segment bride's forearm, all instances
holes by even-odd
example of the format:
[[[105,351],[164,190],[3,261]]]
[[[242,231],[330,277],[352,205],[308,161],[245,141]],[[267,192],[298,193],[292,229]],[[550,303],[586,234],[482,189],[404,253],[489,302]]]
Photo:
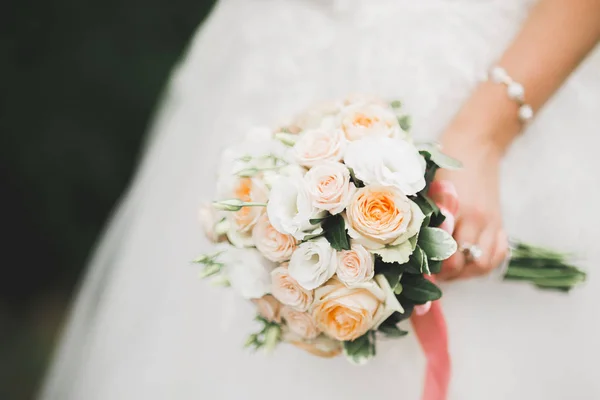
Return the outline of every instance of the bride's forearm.
[[[536,111],[549,99],[578,65],[593,48],[600,39],[600,0],[541,0],[531,12],[520,32],[498,62],[509,74],[513,79],[524,86],[526,95],[525,100]],[[459,113],[453,124],[470,135],[479,135],[478,139],[489,142],[502,154],[523,127],[518,118],[518,104],[507,97],[506,89],[503,85],[491,83],[481,83]]]

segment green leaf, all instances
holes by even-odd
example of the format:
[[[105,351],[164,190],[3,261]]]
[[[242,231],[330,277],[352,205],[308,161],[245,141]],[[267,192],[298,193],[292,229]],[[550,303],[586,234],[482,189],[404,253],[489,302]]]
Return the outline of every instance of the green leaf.
[[[394,337],[394,338],[406,336],[409,332],[400,329],[395,325],[383,325],[383,324],[379,327],[378,331],[383,333],[385,336],[390,337]]]
[[[441,271],[442,261],[440,261],[428,260],[428,266],[431,274],[437,274]]]
[[[456,170],[462,168],[462,164],[460,161],[453,158],[443,153],[440,149],[439,145],[432,143],[426,143],[418,145],[420,151],[424,151],[430,154],[431,160],[440,167],[445,169]]]
[[[324,231],[324,235],[334,249],[338,251],[346,250],[350,250],[350,241],[347,232],[345,228],[345,223],[343,217],[339,214],[332,216],[328,218],[323,222],[322,227]]]
[[[390,105],[391,107],[397,109],[401,108],[402,104],[401,101],[397,100],[395,100],[390,103]]]
[[[398,285],[402,275],[403,270],[399,264],[395,263],[387,263],[383,262],[380,258],[377,258],[375,262],[375,270],[376,274],[380,274],[384,275],[390,286],[393,290]]]
[[[454,254],[457,250],[457,244],[451,235],[445,231],[439,228],[426,227],[421,230],[419,237],[418,244],[431,260],[436,261],[445,260]]]
[[[403,275],[401,282],[403,286],[402,296],[412,301],[416,304],[424,304],[428,301],[438,300],[442,295],[441,290],[434,284],[420,275],[407,275]]]
[[[440,210],[436,203],[424,193],[420,192],[417,196],[411,197],[411,198],[419,207],[425,216],[430,216],[434,214],[439,214]]]
[[[365,185],[362,181],[357,178],[356,177],[354,172],[352,168],[349,168],[349,172],[350,174],[351,180],[357,188],[360,188],[365,186]]]
[[[347,341],[343,342],[343,349],[344,353],[350,362],[358,365],[362,365],[375,355],[375,344],[373,335],[371,332],[367,332],[367,333],[353,341]]]
[[[317,225],[324,221],[325,220],[331,216],[329,215],[326,216],[321,218],[310,219],[309,222],[312,225]]]
[[[430,272],[429,266],[428,259],[426,255],[423,255],[423,260],[421,268],[421,272],[428,275],[431,275],[431,270]],[[422,249],[418,248],[421,251],[422,253]]]

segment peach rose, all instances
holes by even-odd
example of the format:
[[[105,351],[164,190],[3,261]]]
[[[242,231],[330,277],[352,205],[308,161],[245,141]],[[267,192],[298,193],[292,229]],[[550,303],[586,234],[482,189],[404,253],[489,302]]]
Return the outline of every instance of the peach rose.
[[[358,189],[351,200],[346,211],[349,235],[371,250],[381,248],[387,245],[397,245],[403,243],[418,232],[424,217],[418,206],[396,188],[377,185],[372,185]]]
[[[229,223],[229,228],[227,235],[230,241],[235,245],[239,247],[253,246],[252,229],[265,212],[265,207],[244,207],[236,212],[229,212],[227,216]],[[267,203],[269,196],[269,190],[261,180],[254,178],[241,178],[236,181],[233,192],[233,197],[245,202],[250,202]]]
[[[288,269],[284,266],[276,267],[271,273],[272,285],[272,293],[274,297],[282,303],[295,309],[301,311],[305,311],[309,308],[313,301],[313,291],[304,289],[296,280],[289,275]]]
[[[269,221],[268,216],[265,214],[260,217],[252,232],[253,241],[257,249],[268,259],[274,262],[281,262],[289,260],[296,246],[296,239],[291,235],[281,233],[274,228]]]
[[[394,138],[404,137],[395,113],[387,107],[372,103],[358,103],[347,107],[340,113],[340,126],[346,138],[350,141],[358,140],[370,136],[378,136]]]
[[[299,164],[307,167],[311,167],[323,161],[339,161],[343,159],[346,143],[343,132],[338,129],[313,129],[302,133],[293,148],[293,153],[296,159]]]
[[[333,278],[315,291],[315,302],[312,309],[312,314],[320,330],[335,339],[342,341],[351,341],[361,336],[370,330],[376,328],[395,311],[404,312],[387,281],[382,275],[377,275],[374,280],[364,282],[352,288],[346,287],[339,279]]]
[[[264,295],[263,297],[251,300],[256,305],[259,315],[271,322],[275,322],[280,323],[281,321],[280,310],[281,312],[281,303],[271,295]]]
[[[292,333],[303,339],[315,339],[320,333],[310,313],[295,310],[285,305],[281,310],[281,317],[286,322],[287,326]]]
[[[306,182],[307,188],[313,202],[313,206],[319,209],[328,211],[333,215],[338,214],[344,210],[356,189],[353,183],[350,182],[350,174],[348,169],[344,164],[337,162],[326,161],[315,166],[306,174],[304,178]]]
[[[296,337],[292,337],[284,338],[285,341],[299,348],[308,352],[313,355],[325,358],[330,358],[338,356],[342,351],[342,344],[338,341],[328,337],[325,335],[320,335],[316,338],[311,340],[300,340]]]
[[[374,275],[374,260],[371,253],[361,245],[354,243],[351,246],[351,250],[345,250],[337,253],[337,265],[336,274],[339,280],[349,287],[372,279]]]

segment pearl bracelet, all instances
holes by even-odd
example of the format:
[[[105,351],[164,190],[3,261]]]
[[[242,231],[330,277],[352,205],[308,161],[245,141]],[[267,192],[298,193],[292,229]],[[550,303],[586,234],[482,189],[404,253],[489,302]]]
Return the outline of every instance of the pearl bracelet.
[[[499,66],[495,66],[488,72],[488,80],[497,83],[503,84],[507,86],[507,93],[509,98],[517,102],[519,106],[518,114],[519,120],[525,123],[531,120],[534,115],[532,107],[528,104],[525,103],[525,90],[522,84],[514,81],[508,74],[505,69]]]

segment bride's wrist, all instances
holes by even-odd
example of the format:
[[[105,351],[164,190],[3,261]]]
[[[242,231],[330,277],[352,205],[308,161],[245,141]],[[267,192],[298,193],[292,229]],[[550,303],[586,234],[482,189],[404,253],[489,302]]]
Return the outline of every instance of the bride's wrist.
[[[523,128],[523,124],[518,117],[518,104],[511,100],[506,94],[506,89],[496,84],[485,82],[478,86],[474,93],[461,109],[453,121],[447,133],[463,135],[463,139],[473,142],[491,153],[501,156],[506,152],[512,142],[519,134]]]

